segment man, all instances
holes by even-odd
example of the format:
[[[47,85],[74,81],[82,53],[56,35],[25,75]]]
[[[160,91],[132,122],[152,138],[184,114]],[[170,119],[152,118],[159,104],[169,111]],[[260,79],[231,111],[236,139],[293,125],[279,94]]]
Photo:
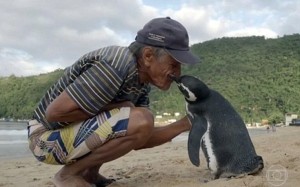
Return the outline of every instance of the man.
[[[133,150],[154,147],[169,141],[181,133],[190,129],[190,123],[186,117],[165,127],[154,127],[154,121],[152,113],[148,110],[149,100],[150,83],[162,90],[168,90],[172,82],[170,75],[180,76],[181,70],[181,64],[195,64],[200,60],[189,51],[189,39],[186,29],[178,22],[167,17],[154,19],[147,23],[137,34],[135,41],[128,47],[110,46],[93,51],[83,56],[71,66],[66,69],[63,75],[47,92],[40,102],[28,126],[29,140],[29,145],[34,155],[39,161],[49,164],[60,164],[65,166],[54,176],[53,183],[59,187],[79,187],[102,186],[111,182],[99,174],[99,170],[102,164],[118,158]]]

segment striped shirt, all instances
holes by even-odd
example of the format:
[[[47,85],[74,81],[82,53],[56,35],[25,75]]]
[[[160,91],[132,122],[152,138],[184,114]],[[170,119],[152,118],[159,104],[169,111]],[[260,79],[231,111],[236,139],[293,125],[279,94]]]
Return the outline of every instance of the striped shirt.
[[[124,101],[130,101],[136,105],[134,106],[149,107],[149,99],[148,95],[150,91],[150,86],[139,82],[136,59],[135,57],[128,47],[111,46],[99,49],[86,54],[79,59],[71,66],[65,69],[63,76],[50,88],[41,100],[38,106],[34,112],[33,118],[37,120],[49,129],[55,129],[60,128],[68,124],[67,122],[53,122],[49,123],[45,118],[45,112],[48,105],[65,90],[73,100],[77,103],[79,107],[91,116],[98,114],[102,107],[109,103],[112,103]]]

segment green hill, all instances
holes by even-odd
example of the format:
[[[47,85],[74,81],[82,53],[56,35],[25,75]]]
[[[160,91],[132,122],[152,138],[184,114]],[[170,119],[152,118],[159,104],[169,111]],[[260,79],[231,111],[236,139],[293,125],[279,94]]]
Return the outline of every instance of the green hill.
[[[11,76],[3,78],[0,78],[0,118],[26,119],[30,119],[33,111],[37,105],[39,101],[48,88],[55,82],[62,73],[62,70],[57,70],[47,74],[43,74],[36,76],[21,77]]]
[[[276,122],[283,120],[284,113],[291,112],[300,113],[300,104],[299,100],[300,86],[300,34],[296,34],[274,39],[266,39],[263,37],[254,37],[226,38],[216,39],[197,44],[192,46],[192,50],[201,57],[202,63],[192,67],[184,66],[182,74],[188,74],[193,75],[201,79],[205,82],[212,88],[218,91],[227,98],[247,122],[258,121],[262,119],[276,120]],[[181,110],[184,108],[181,100],[178,100],[180,94],[172,89],[170,95],[167,93],[162,94],[154,93],[154,100],[158,101],[153,107],[160,112],[164,108],[170,112]],[[162,101],[164,105],[159,105]]]
[[[300,86],[300,34],[294,34],[281,37],[274,39],[266,39],[263,37],[248,37],[224,38],[216,39],[193,45],[192,49],[194,53],[200,56],[202,63],[192,66],[183,66],[182,73],[196,76],[206,82],[211,88],[220,92],[224,97],[228,99],[242,116],[246,122],[259,121],[263,119],[275,120],[277,122],[282,121],[285,113],[292,112],[300,114],[300,104],[299,100]],[[13,76],[0,78],[0,118],[6,117],[15,118],[30,118],[31,113],[39,100],[46,90],[61,74],[63,70],[58,70],[54,72],[37,76],[23,77],[17,77]],[[168,92],[163,92],[153,87],[150,97],[152,110],[156,113],[161,113],[166,112],[170,113],[179,112],[183,114],[185,109],[185,101],[174,84]]]

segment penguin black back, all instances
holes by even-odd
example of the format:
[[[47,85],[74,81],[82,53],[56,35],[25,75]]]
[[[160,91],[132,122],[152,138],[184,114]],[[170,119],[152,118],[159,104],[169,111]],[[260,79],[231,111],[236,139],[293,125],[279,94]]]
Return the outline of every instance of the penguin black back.
[[[218,92],[212,89],[210,89],[200,80],[195,77],[185,75],[178,78],[171,76],[169,77],[177,83],[179,89],[184,96],[187,103],[186,108],[187,115],[192,125],[188,139],[188,152],[191,162],[196,166],[200,166],[199,151],[201,146],[208,163],[208,166],[215,178],[237,176],[241,174],[253,174],[260,171],[264,166],[262,157],[257,155],[244,122],[240,115],[235,110],[228,100],[227,100]]]

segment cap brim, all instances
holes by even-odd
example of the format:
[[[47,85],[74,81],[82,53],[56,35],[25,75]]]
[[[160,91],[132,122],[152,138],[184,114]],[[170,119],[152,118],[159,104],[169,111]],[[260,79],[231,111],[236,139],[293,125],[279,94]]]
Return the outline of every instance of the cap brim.
[[[174,59],[182,64],[190,65],[194,65],[195,64],[200,63],[200,58],[199,58],[193,54],[189,51],[185,51],[175,50],[167,49],[168,52]]]

